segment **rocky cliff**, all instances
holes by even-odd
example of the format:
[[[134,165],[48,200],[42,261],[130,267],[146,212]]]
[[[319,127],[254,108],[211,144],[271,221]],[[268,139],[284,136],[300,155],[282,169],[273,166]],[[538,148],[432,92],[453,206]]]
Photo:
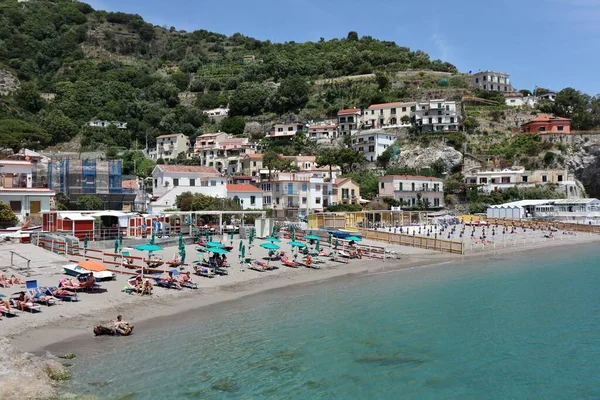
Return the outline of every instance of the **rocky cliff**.
[[[436,144],[432,144],[428,147],[422,147],[417,144],[404,144],[400,149],[400,154],[398,160],[397,165],[401,167],[420,168],[430,168],[435,162],[442,162],[448,172],[455,165],[460,163],[462,159],[462,154],[452,147],[438,143]]]
[[[5,95],[17,89],[19,85],[19,81],[13,74],[8,71],[4,69],[0,69],[0,95]]]

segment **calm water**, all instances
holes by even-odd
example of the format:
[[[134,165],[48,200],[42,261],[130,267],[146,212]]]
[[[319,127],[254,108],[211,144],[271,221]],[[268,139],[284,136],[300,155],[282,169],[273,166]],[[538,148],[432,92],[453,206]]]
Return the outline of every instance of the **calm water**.
[[[198,398],[205,399],[504,399],[600,399],[600,265],[596,246],[586,246],[567,254],[565,249],[526,254],[508,259],[497,258],[468,264],[456,264],[375,275],[257,296],[218,310],[188,314],[188,321],[136,334],[129,338],[106,338],[102,354],[74,359],[74,379],[68,391],[109,398],[148,399],[154,398],[173,399]]]

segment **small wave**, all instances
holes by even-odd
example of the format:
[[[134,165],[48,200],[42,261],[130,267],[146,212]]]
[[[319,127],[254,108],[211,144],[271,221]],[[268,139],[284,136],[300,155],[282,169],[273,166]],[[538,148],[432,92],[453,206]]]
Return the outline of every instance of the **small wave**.
[[[23,352],[17,349],[9,343],[8,339],[0,338],[0,399],[16,398],[23,399],[46,399],[56,396],[56,385],[57,381],[64,380],[69,378],[69,372],[61,363],[54,359],[38,357],[32,354]]]

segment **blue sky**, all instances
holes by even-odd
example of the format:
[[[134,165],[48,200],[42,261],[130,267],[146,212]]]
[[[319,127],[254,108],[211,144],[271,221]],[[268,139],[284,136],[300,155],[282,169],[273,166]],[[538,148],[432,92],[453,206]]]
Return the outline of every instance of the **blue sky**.
[[[140,14],[148,22],[188,30],[203,29],[229,35],[239,32],[252,37],[275,42],[296,41],[315,41],[324,38],[345,37],[348,31],[357,31],[360,36],[369,35],[379,39],[394,41],[400,45],[425,51],[432,57],[451,62],[464,72],[488,69],[509,72],[515,87],[533,89],[535,85],[557,90],[570,86],[593,95],[600,94],[600,82],[595,73],[600,62],[600,0],[508,0],[493,2],[484,0],[424,1],[379,0],[375,1],[339,0],[233,0],[220,1],[190,0],[87,0],[94,8]]]

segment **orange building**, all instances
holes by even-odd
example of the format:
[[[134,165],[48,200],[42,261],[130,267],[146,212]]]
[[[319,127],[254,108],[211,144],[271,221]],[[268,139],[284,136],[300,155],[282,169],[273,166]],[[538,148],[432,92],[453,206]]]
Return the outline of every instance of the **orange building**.
[[[521,131],[525,133],[558,133],[567,134],[571,133],[570,131],[571,119],[567,118],[559,117],[547,114],[543,114],[521,125]]]

